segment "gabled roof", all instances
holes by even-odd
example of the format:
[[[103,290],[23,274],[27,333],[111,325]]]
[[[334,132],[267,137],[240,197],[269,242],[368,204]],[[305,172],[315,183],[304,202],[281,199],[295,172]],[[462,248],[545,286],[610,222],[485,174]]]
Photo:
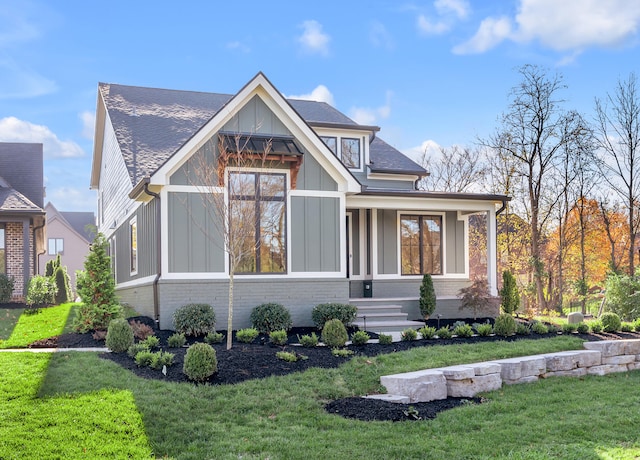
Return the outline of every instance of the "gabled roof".
[[[58,211],[50,201],[46,206],[45,210],[47,213],[47,221],[51,222],[52,218],[60,218],[65,224],[88,242],[92,242],[95,237],[96,225],[95,216],[93,212],[64,212]]]
[[[105,83],[99,83],[99,91],[112,124],[133,186],[137,184],[144,178],[150,176],[175,153],[210,120],[233,99],[235,95],[139,87]],[[305,122],[312,126],[334,127],[360,129],[373,132],[378,131],[379,127],[359,125],[355,122],[328,104],[321,102],[293,99],[286,100]],[[377,172],[420,174],[425,175],[426,171],[401,153],[379,139],[375,139],[371,146],[370,157],[375,163]]]
[[[2,179],[0,186],[0,211],[19,211],[42,212],[44,204],[43,169],[43,144],[31,143],[0,143],[0,175]]]

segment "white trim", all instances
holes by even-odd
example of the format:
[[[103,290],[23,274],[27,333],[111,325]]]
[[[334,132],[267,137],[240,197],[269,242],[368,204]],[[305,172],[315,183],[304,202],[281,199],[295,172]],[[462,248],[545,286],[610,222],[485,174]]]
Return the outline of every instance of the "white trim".
[[[347,272],[349,276],[347,278],[350,280],[355,279],[353,273],[353,213],[350,211],[346,211],[344,215],[348,224],[347,226],[345,222],[345,224],[348,229],[349,234],[345,236],[347,241],[348,241],[346,266]],[[344,251],[343,256],[344,258]]]
[[[466,211],[481,212],[495,209],[496,202],[490,201],[436,198],[420,196],[413,197],[395,196],[351,195],[346,197],[348,207],[353,208],[362,207],[367,208],[403,210],[410,211],[441,211],[444,209],[448,211]]]
[[[217,186],[217,187],[202,185],[203,186],[189,185],[167,185],[162,188],[168,192],[183,193],[203,193],[206,188],[206,193],[224,193],[224,187]]]
[[[332,191],[308,190],[301,190],[297,189],[295,190],[291,190],[290,193],[291,196],[310,197],[333,198],[341,198],[345,196],[344,192]]]
[[[117,284],[115,289],[129,288],[138,286],[143,285],[153,284],[155,280],[155,275],[149,276]]]
[[[339,272],[291,272],[287,274],[238,274],[234,275],[234,280],[247,280],[272,279],[289,280],[297,278],[331,278],[344,279],[344,276]],[[215,280],[229,280],[229,275],[222,272],[195,272],[191,273],[179,272],[170,272],[162,276],[162,280],[187,280],[191,279],[204,280],[208,279]]]
[[[404,181],[413,183],[420,178],[416,175],[395,174],[389,173],[382,173],[378,172],[374,173],[370,172],[369,168],[367,168],[367,179],[376,180],[389,180]]]

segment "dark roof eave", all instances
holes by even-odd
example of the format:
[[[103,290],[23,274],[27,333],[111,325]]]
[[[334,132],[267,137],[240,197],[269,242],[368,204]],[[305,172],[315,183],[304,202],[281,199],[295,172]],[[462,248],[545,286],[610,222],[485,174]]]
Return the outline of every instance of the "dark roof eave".
[[[483,201],[487,201],[504,202],[511,201],[511,197],[505,195],[473,193],[451,192],[408,191],[402,190],[374,189],[365,189],[359,195],[374,196],[389,196],[400,197],[423,198],[448,199]]]
[[[141,179],[133,188],[130,192],[129,191],[128,197],[135,200],[139,195],[145,191],[145,186],[149,184],[150,182],[150,178],[151,177],[147,176]]]
[[[380,174],[390,174],[409,175],[413,175],[421,177],[425,177],[430,174],[425,170],[406,170],[384,169],[377,169],[373,168],[369,164],[369,169],[371,173]]]
[[[308,125],[313,127],[328,128],[342,129],[367,131],[376,132],[380,131],[380,127],[372,125],[348,124],[339,123],[321,122],[307,121]]]

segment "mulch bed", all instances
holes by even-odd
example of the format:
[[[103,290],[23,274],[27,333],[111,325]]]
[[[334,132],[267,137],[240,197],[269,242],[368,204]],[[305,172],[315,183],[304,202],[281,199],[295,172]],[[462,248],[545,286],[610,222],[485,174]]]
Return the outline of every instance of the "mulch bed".
[[[393,353],[417,347],[434,346],[502,340],[511,341],[550,337],[554,334],[502,337],[481,337],[423,340],[408,342],[397,342],[390,345],[370,344],[346,347],[354,352],[353,356],[345,358],[332,356],[330,348],[325,347],[305,348],[293,345],[297,340],[297,335],[309,334],[315,329],[307,328],[294,328],[289,334],[290,342],[287,346],[281,347],[270,345],[267,337],[261,336],[249,345],[234,340],[232,349],[227,351],[224,343],[213,345],[218,358],[218,371],[206,382],[213,385],[238,383],[251,379],[258,379],[298,372],[314,367],[325,368],[337,367],[354,356],[366,356],[371,357],[384,353]],[[327,412],[362,420],[424,420],[434,418],[437,413],[463,404],[482,403],[481,398],[453,398],[425,403],[401,404],[378,400],[355,397],[329,402],[326,407]],[[142,378],[179,382],[190,382],[182,371],[187,346],[195,341],[191,339],[184,348],[167,348],[167,339],[174,331],[158,330],[151,319],[144,317],[129,318],[140,321],[154,328],[155,335],[159,338],[162,349],[174,354],[174,364],[166,369],[166,373],[146,367],[139,368],[126,353],[100,353],[100,357],[114,362]],[[56,347],[63,348],[104,347],[104,341],[95,340],[91,334],[70,333],[39,341],[29,347]],[[640,338],[640,333],[630,333],[604,334],[579,334],[580,338],[591,341]],[[292,363],[276,358],[276,352],[281,350],[295,352],[307,357]]]

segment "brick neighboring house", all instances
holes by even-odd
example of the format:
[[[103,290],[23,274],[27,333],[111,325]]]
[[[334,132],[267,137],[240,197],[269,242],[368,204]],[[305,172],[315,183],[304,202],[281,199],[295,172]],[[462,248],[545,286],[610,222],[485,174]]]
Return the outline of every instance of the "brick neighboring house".
[[[91,212],[68,212],[58,211],[50,201],[45,207],[46,217],[46,250],[45,254],[39,253],[39,273],[44,275],[47,262],[60,254],[62,265],[66,266],[74,291],[76,284],[76,270],[84,270],[84,264],[90,245],[96,234],[95,214]]]
[[[44,252],[44,228],[45,224],[43,170],[43,144],[27,143],[0,143],[0,272],[12,277],[15,282],[12,301],[25,301],[28,281],[38,270],[38,254]]]

